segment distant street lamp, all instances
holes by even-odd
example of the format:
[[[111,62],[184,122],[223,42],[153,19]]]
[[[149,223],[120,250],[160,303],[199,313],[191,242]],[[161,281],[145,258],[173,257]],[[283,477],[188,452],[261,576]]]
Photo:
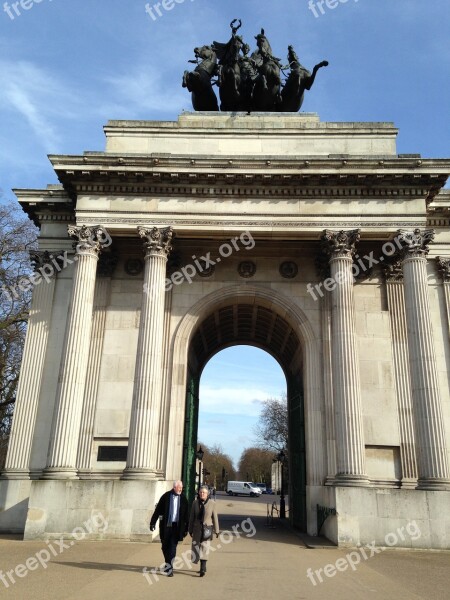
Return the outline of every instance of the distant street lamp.
[[[202,476],[203,462],[204,452],[201,446],[201,445],[196,453],[196,457],[199,462],[198,469],[198,473],[195,474],[198,475],[199,481],[198,486],[198,490],[201,486],[202,482]]]
[[[284,492],[284,468],[285,454],[282,449],[276,456],[277,461],[280,465],[281,471],[281,478],[280,499],[280,518],[286,518],[285,499]]]

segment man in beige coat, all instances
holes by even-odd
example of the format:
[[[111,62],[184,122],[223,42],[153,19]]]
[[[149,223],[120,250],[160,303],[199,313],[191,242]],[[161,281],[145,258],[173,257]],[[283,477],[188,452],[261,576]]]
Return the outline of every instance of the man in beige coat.
[[[198,497],[194,501],[192,505],[188,530],[192,538],[192,552],[193,558],[192,562],[196,564],[200,561],[200,577],[204,576],[206,572],[206,563],[210,548],[210,540],[204,541],[202,538],[203,528],[203,524],[213,527],[216,538],[219,534],[219,526],[216,502],[208,496],[209,491],[207,486],[201,486],[199,490]]]

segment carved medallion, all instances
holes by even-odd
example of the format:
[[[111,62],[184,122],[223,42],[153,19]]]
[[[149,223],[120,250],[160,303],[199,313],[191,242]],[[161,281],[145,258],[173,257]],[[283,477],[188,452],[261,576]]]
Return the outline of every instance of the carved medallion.
[[[244,261],[239,264],[238,268],[238,272],[241,277],[246,278],[250,278],[254,276],[256,272],[256,264],[251,261]]]
[[[199,260],[195,261],[200,264],[201,266],[202,267],[197,269],[198,274],[200,277],[207,278],[213,275],[215,271],[215,267],[214,265],[210,265],[205,261],[199,259]]]
[[[296,263],[292,261],[285,261],[280,265],[279,270],[280,273],[282,277],[287,279],[291,279],[295,278],[298,273],[298,267]]]
[[[137,258],[131,258],[125,261],[125,271],[128,275],[135,276],[139,275],[143,270],[144,268],[144,263],[141,259]]]

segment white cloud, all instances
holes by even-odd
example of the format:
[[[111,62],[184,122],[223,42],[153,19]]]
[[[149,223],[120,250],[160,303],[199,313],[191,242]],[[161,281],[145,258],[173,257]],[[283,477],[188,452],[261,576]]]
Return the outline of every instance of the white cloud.
[[[180,108],[186,100],[186,92],[182,89],[181,84],[182,77],[180,73],[179,89],[173,87],[173,81],[164,81],[163,70],[158,70],[148,65],[140,65],[134,69],[129,73],[113,76],[105,77],[105,82],[112,87],[112,94],[118,105],[123,104],[124,109],[129,113],[130,109],[139,111],[143,110],[152,112],[171,111],[178,112]]]
[[[268,397],[267,390],[261,389],[254,387],[224,387],[214,388],[207,386],[202,386],[200,390],[200,411],[203,413],[229,415],[243,415],[249,417],[258,417],[261,411],[262,404]]]
[[[28,61],[8,61],[0,60],[0,80],[2,80],[2,94],[0,98],[0,110],[7,112],[12,112],[26,121],[34,134],[46,151],[54,152],[61,142],[56,120],[62,117],[68,118],[72,115],[75,102],[69,88],[52,73]]]

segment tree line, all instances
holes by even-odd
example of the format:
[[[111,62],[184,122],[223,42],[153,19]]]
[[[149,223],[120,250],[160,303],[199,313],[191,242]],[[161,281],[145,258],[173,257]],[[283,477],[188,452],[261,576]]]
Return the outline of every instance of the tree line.
[[[204,468],[210,473],[203,476],[203,481],[220,490],[225,490],[227,480],[239,480],[266,483],[270,488],[273,461],[276,455],[282,450],[287,457],[288,439],[287,397],[283,394],[280,398],[270,398],[265,401],[259,418],[254,430],[254,434],[257,441],[255,446],[244,449],[240,457],[237,468],[234,468],[232,459],[224,451],[220,445],[208,446],[200,442],[204,451],[203,462]]]
[[[20,370],[22,355],[31,300],[31,290],[22,284],[22,279],[32,273],[31,261],[29,251],[36,248],[38,230],[23,212],[18,204],[3,198],[0,189],[0,472],[4,466],[9,438]]]

